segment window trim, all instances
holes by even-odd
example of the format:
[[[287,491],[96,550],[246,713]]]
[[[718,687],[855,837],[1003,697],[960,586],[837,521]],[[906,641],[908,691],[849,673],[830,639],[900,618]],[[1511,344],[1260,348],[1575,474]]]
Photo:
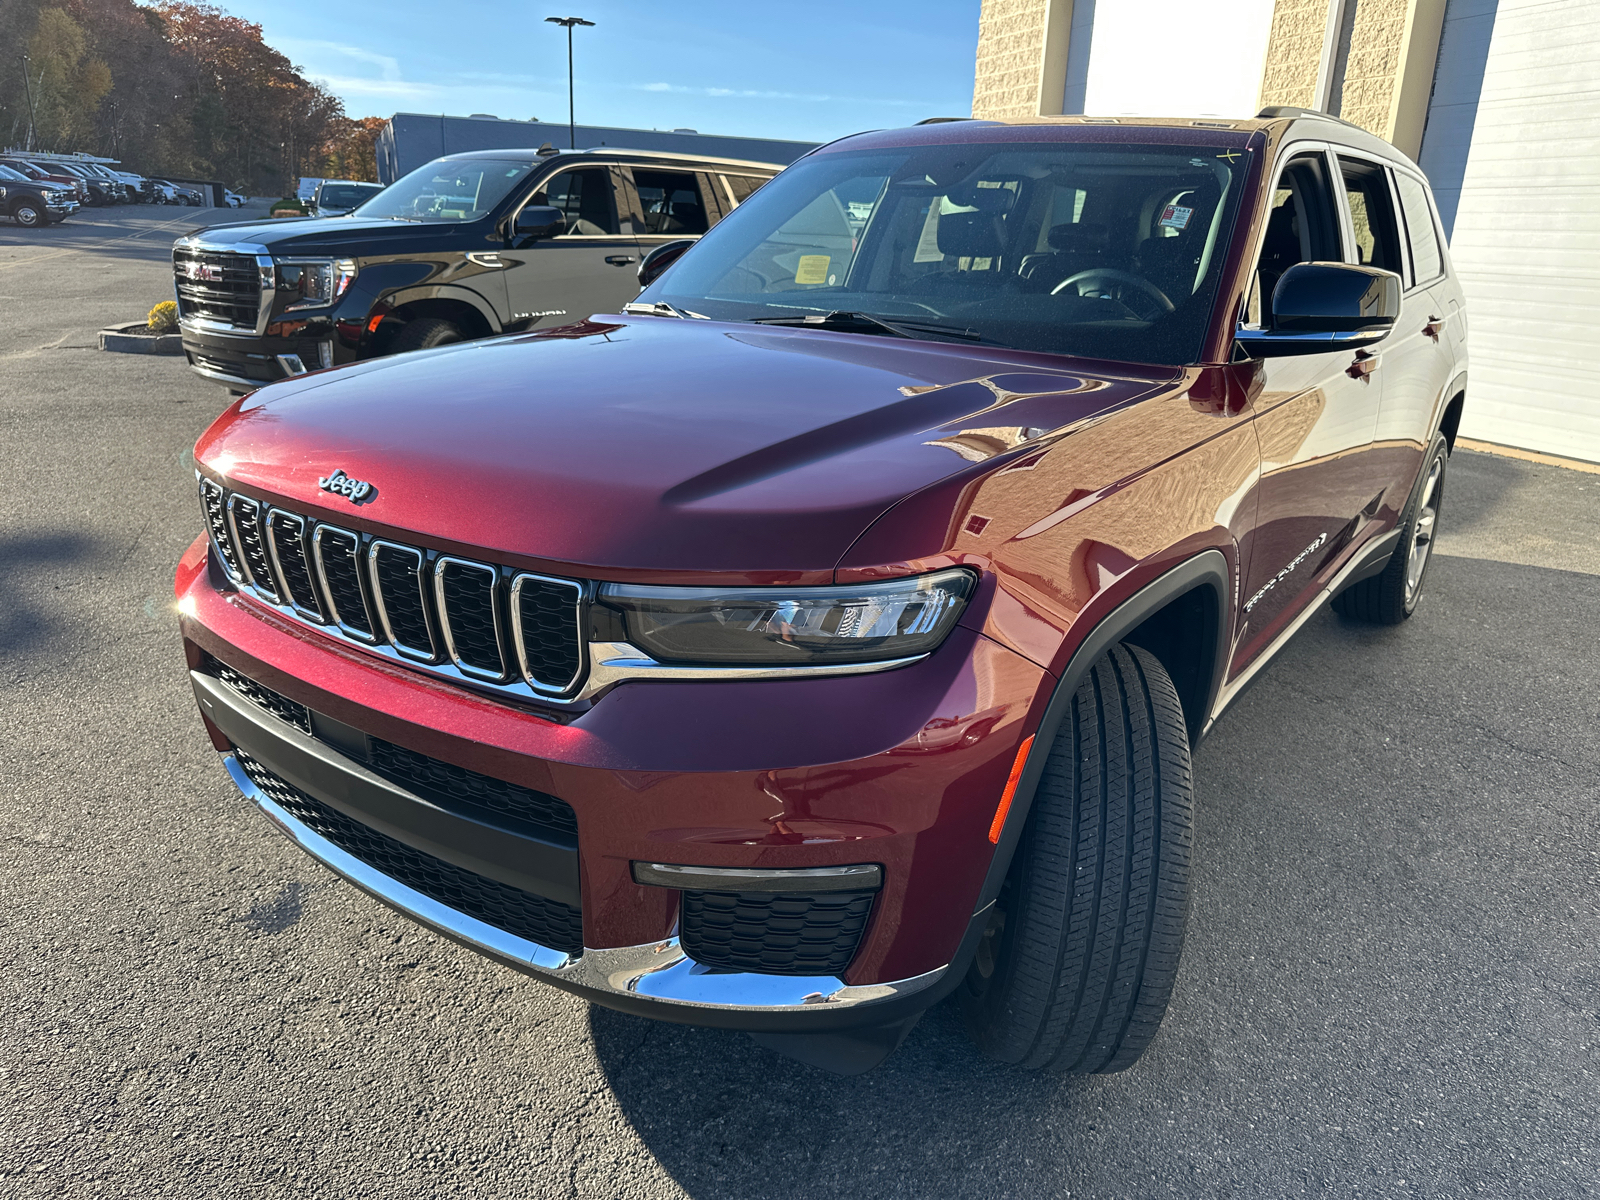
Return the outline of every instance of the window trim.
[[[701,238],[704,233],[653,233],[648,231],[643,202],[639,194],[635,171],[641,168],[648,172],[657,171],[687,175],[695,179],[702,210],[707,222],[706,233],[719,222],[712,219],[711,198],[704,194],[702,181],[714,176],[715,172],[699,162],[664,165],[622,163],[632,199],[638,205],[635,218],[638,226],[636,238],[642,246],[659,244],[645,239],[658,239],[662,242]]]
[[[1446,240],[1443,234],[1430,184],[1420,172],[1404,170],[1396,164],[1390,164],[1391,184],[1405,230],[1408,255],[1411,254],[1411,223],[1399,196],[1398,179],[1402,172],[1421,186],[1428,211],[1428,217],[1433,227],[1434,239],[1440,262],[1440,269],[1438,274],[1426,280],[1415,280],[1413,288],[1429,287],[1446,278],[1451,271]],[[1414,256],[1412,260],[1414,272]]]
[[[1389,191],[1391,208],[1395,219],[1402,270],[1398,272],[1402,280],[1403,294],[1408,295],[1420,286],[1415,282],[1410,243],[1397,190],[1391,177],[1393,166],[1391,161],[1368,152],[1348,147],[1332,146],[1332,150],[1337,178],[1343,183],[1343,172],[1338,163],[1338,158],[1346,158],[1375,168],[1382,173]],[[1340,187],[1340,205],[1345,212],[1350,250],[1346,261],[1360,266],[1359,249],[1355,240],[1353,218],[1349,210],[1348,188]]]
[[[1299,139],[1279,147],[1278,155],[1266,176],[1268,184],[1264,191],[1265,208],[1262,213],[1249,261],[1248,282],[1243,292],[1235,325],[1236,330],[1246,327],[1250,296],[1260,269],[1260,260],[1264,250],[1266,234],[1272,211],[1271,200],[1288,165],[1296,159],[1321,154],[1329,181],[1340,178],[1333,144],[1321,140]],[[1333,188],[1336,223],[1341,244],[1341,261],[1351,263],[1355,245],[1352,220],[1341,188]]]
[[[522,211],[531,204],[533,197],[543,191],[551,180],[562,174],[580,170],[601,171],[606,174],[610,190],[610,201],[616,226],[620,232],[625,219],[619,201],[617,176],[609,163],[570,163],[537,177],[531,188],[509,213],[504,224],[504,238],[508,243],[515,238],[516,222]],[[635,241],[632,234],[619,232],[615,234],[589,234],[567,233],[545,240],[548,244],[562,245]]]

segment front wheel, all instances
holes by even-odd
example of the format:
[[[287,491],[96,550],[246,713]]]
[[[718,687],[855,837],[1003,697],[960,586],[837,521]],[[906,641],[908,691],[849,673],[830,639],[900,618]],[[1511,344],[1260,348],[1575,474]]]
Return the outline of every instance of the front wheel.
[[[35,228],[48,223],[44,210],[32,201],[25,199],[17,203],[12,209],[12,216],[18,225],[28,228]]]
[[[389,353],[399,353],[436,347],[462,341],[463,337],[459,328],[451,322],[440,318],[418,317],[408,322],[393,338],[389,347]]]
[[[1010,1064],[1076,1073],[1110,1073],[1132,1066],[1154,1038],[1171,997],[1187,919],[1192,841],[1192,792],[1189,747],[1181,706],[1169,676],[1154,655],[1121,643],[1097,660],[1077,690],[1052,744],[1027,822],[988,929],[959,996],[969,1033],[983,1053]]]

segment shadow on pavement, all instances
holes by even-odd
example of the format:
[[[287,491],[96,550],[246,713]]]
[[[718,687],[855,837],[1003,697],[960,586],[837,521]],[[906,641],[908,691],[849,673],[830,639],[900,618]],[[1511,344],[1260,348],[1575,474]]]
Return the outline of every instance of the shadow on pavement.
[[[0,534],[0,657],[20,661],[47,648],[70,630],[63,609],[49,609],[42,601],[50,596],[55,587],[41,585],[47,577],[60,577],[55,586],[70,586],[84,577],[89,566],[103,554],[104,546],[96,539],[77,532],[34,531]]]

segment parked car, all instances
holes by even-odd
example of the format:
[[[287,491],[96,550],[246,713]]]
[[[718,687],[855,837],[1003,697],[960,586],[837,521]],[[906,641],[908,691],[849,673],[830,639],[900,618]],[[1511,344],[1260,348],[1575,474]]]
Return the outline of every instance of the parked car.
[[[225,188],[224,194],[227,205],[234,208],[242,207],[245,203],[246,197]]]
[[[1397,625],[1415,613],[1424,586],[1467,379],[1464,306],[1424,175],[1392,146],[1336,119],[1288,108],[1245,121],[951,123],[851,136],[801,158],[673,263],[623,312],[499,341],[370,363],[271,386],[231,406],[195,446],[205,530],[182,559],[175,584],[186,655],[207,731],[239,788],[303,849],[381,900],[467,945],[599,1004],[676,1022],[750,1030],[767,1045],[834,1070],[861,1070],[885,1056],[931,1003],[954,995],[981,1050],[1019,1066],[1103,1073],[1130,1067],[1154,1039],[1177,977],[1193,860],[1190,748],[1326,600],[1351,620]],[[396,188],[394,205],[503,212],[482,154]]]
[[[120,175],[103,164],[85,161],[72,164],[92,180],[98,181],[104,192],[108,203],[128,203],[130,189]]]
[[[69,172],[53,169],[13,156],[0,156],[0,164],[37,182],[48,182],[70,187],[80,205],[89,203],[89,190],[86,182],[80,177]]]
[[[24,227],[33,228],[63,221],[79,208],[74,189],[66,185],[35,179],[0,164],[0,211],[10,216],[15,223]]]
[[[152,180],[161,187],[163,196],[162,203],[197,206],[203,203],[203,197],[196,191],[163,179]]]
[[[363,182],[342,180],[322,180],[318,185],[311,202],[312,214],[318,216],[339,216],[350,212],[384,190],[383,185]]]
[[[83,203],[92,207],[102,207],[114,202],[115,196],[110,183],[89,171],[82,164],[65,162],[58,160],[31,160],[39,169],[72,176],[81,181],[87,198]]]
[[[616,308],[637,295],[636,269],[643,252],[697,236],[733,208],[735,197],[776,174],[776,165],[610,150],[572,153],[496,150],[449,156],[410,173],[348,217],[214,226],[175,242],[174,271],[185,351],[194,370],[239,391],[318,367],[537,327]]]

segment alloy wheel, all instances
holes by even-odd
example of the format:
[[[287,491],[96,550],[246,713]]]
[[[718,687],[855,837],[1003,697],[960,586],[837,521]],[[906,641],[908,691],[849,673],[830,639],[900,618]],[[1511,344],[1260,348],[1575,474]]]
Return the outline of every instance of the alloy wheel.
[[[1444,470],[1444,458],[1440,455],[1431,462],[1413,523],[1408,555],[1406,577],[1406,601],[1408,609],[1415,601],[1432,548],[1438,515],[1439,486]]]

